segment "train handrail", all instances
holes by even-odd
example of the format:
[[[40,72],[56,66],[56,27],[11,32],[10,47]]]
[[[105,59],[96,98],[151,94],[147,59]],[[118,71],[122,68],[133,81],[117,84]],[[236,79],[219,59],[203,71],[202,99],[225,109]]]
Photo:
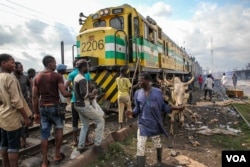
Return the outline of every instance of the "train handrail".
[[[128,64],[128,60],[127,49],[127,35],[125,31],[123,30],[117,30],[114,35],[115,35],[115,40],[114,44],[115,50],[115,64],[117,64],[116,49],[116,37],[118,36],[116,36],[118,32],[123,32],[125,36],[125,52],[126,66]]]

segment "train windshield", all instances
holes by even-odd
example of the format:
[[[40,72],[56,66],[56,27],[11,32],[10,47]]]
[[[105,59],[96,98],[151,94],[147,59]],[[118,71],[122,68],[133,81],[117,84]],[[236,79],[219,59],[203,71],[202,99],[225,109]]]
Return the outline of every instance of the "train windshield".
[[[106,27],[106,22],[103,20],[98,20],[100,21],[96,21],[93,26],[96,27]]]
[[[110,26],[118,30],[123,30],[124,26],[124,18],[121,16],[117,16],[117,17],[110,19]]]

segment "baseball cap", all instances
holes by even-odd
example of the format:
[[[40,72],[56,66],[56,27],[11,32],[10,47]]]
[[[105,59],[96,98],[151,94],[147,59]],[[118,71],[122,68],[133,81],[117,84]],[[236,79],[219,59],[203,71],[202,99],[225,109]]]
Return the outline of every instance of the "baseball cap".
[[[86,63],[90,62],[85,59],[79,59],[76,63],[76,67],[78,67],[81,63],[86,62]]]
[[[57,71],[60,71],[68,69],[67,68],[67,66],[63,64],[58,64],[57,67]]]

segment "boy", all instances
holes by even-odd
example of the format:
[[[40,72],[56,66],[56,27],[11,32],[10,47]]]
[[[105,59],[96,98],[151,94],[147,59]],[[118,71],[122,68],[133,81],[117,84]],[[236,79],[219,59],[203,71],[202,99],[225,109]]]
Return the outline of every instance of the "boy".
[[[5,54],[0,54],[0,68],[1,66],[0,75],[0,129],[1,135],[0,150],[2,157],[2,166],[18,167],[18,158],[19,158],[18,154],[20,147],[21,128],[22,126],[21,121],[21,117],[23,117],[23,122],[26,127],[31,126],[31,121],[26,113],[24,109],[24,98],[21,92],[20,86],[15,76],[11,74],[15,69],[15,63],[14,59],[11,55]]]

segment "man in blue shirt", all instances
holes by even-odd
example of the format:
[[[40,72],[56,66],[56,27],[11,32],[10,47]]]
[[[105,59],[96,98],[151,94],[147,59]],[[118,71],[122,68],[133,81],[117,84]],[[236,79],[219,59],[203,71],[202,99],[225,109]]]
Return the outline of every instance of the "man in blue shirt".
[[[134,117],[138,116],[137,147],[137,165],[141,167],[143,166],[144,167],[146,159],[145,154],[145,148],[146,142],[148,137],[151,137],[153,141],[155,147],[157,151],[157,159],[159,164],[161,164],[162,144],[160,135],[163,134],[167,135],[167,134],[163,127],[162,122],[162,118],[161,114],[163,107],[164,102],[161,90],[150,85],[151,78],[150,74],[146,73],[141,73],[138,82],[141,88],[135,92],[134,99],[135,103],[135,107],[132,112],[133,116]]]
[[[135,109],[134,107],[133,112],[128,112],[128,115],[133,115],[133,117],[138,116],[137,147],[137,166],[144,167],[146,158],[145,155],[145,147],[148,137],[151,137],[157,152],[157,162],[156,166],[161,166],[162,158],[162,146],[161,139],[160,135],[163,134],[167,136],[167,133],[163,127],[162,120],[162,111],[168,113],[173,109],[179,110],[184,108],[182,107],[171,106],[164,103],[163,95],[161,89],[151,86],[151,77],[149,73],[140,73],[138,83],[141,88],[135,92],[134,99]]]

